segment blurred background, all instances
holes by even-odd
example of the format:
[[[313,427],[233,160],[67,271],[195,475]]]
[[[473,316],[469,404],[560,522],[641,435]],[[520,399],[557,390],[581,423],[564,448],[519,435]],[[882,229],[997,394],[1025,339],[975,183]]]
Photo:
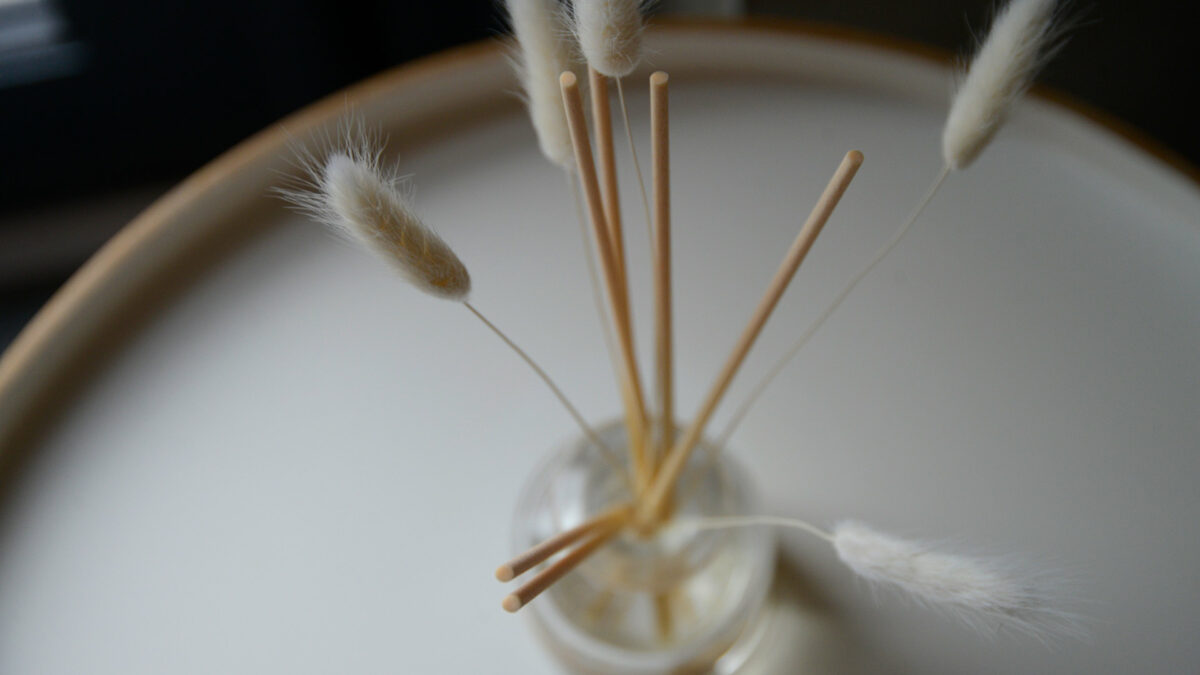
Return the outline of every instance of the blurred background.
[[[299,0],[208,0],[201,2],[47,0],[0,0],[0,350],[9,342],[62,282],[120,227],[178,181],[241,140],[308,103],[371,74],[448,47],[490,37],[505,31],[498,0],[449,0],[434,2]],[[1191,108],[1180,101],[1196,84],[1197,50],[1191,22],[1180,15],[1181,5],[1165,0],[1074,0],[1069,7],[1076,24],[1069,42],[1039,80],[1132,125],[1187,160],[1200,162],[1200,139]],[[917,42],[960,54],[968,53],[975,33],[986,29],[994,0],[661,0],[652,13],[791,19],[839,25]]]

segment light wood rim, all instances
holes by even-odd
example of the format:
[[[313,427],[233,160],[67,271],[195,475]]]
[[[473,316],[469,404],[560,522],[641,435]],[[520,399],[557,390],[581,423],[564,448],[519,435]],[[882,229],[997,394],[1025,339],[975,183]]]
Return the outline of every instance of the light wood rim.
[[[311,105],[247,139],[200,169],[147,208],[112,238],[70,278],[24,328],[0,358],[0,469],[7,463],[18,429],[41,415],[48,389],[79,386],[78,378],[67,378],[73,360],[101,337],[103,322],[84,327],[84,335],[69,336],[73,319],[120,285],[123,270],[169,233],[178,214],[203,199],[225,181],[236,180],[270,157],[285,153],[289,140],[342,115],[349,103],[371,100],[387,91],[502,57],[506,48],[499,41],[491,40],[460,47],[381,73]],[[777,20],[745,19],[734,21],[697,20],[657,22],[653,29],[672,32],[707,32],[750,31],[796,37],[811,36],[895,51],[945,67],[955,61],[951,54],[922,45],[846,28]],[[1121,138],[1200,185],[1200,169],[1129,124],[1047,87],[1035,87],[1033,95],[1077,114]],[[174,276],[173,260],[162,260],[154,271],[132,282],[131,288],[144,289]],[[117,305],[122,308],[134,306],[137,295],[128,289]],[[205,233],[207,237],[229,238],[230,230]],[[0,489],[6,482],[0,471]]]

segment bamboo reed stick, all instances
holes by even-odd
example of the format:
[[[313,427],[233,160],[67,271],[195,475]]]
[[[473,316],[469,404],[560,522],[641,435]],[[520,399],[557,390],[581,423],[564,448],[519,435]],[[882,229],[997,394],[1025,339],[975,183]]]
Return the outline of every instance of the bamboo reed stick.
[[[515,612],[523,607],[589,557],[600,547],[620,531],[622,523],[616,522],[602,527],[577,547],[535,576],[511,594],[502,599],[502,607],[509,612]]]
[[[628,278],[626,266],[626,259],[614,149],[608,79],[593,68],[588,67],[595,146],[596,160],[598,164],[602,199],[609,235],[619,270],[622,287],[626,289],[626,299],[628,295]]]
[[[622,522],[629,517],[632,510],[630,504],[623,504],[605,511],[575,527],[564,531],[542,542],[497,568],[494,575],[498,581],[505,582],[510,581],[584,537],[616,522]]]
[[[584,109],[576,76],[568,70],[560,76],[560,85],[580,178],[593,227],[593,236],[600,259],[622,358],[621,387],[625,408],[631,460],[634,470],[636,495],[640,495],[648,486],[650,479],[649,467],[646,460],[645,447],[647,425],[644,400],[633,343],[631,324],[625,292],[619,281],[616,261],[601,200],[599,184],[587,131]]]
[[[635,523],[641,530],[651,530],[659,524],[673,486],[691,453],[697,444],[709,420],[782,295],[862,163],[863,154],[852,150],[845,156],[790,248],[696,416],[682,438],[674,446],[659,469],[649,490],[639,503],[635,516]]]
[[[654,224],[654,285],[657,374],[657,391],[659,398],[660,432],[652,463],[656,468],[665,456],[675,437],[671,265],[670,204],[668,74],[660,71],[650,75],[651,134],[652,140],[652,175],[654,202],[653,220]]]
[[[589,66],[588,70],[595,144],[595,151],[606,223],[617,267],[617,277],[622,295],[622,310],[627,318],[630,335],[634,333],[633,318],[631,306],[628,269],[616,167],[608,77]],[[647,457],[647,482],[653,470],[653,457]],[[645,430],[649,433],[649,424]]]
[[[875,255],[841,290],[834,299],[808,327],[751,391],[726,424],[713,446],[715,453],[726,446],[733,433],[757,400],[790,362],[834,313],[852,292],[904,237],[937,193],[950,171],[949,165],[943,165],[924,195],[892,237]]]

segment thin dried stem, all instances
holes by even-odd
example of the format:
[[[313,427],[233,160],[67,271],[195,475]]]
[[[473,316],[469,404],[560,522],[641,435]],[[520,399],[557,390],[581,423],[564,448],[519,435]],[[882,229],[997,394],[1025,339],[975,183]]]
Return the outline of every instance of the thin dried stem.
[[[654,238],[650,206],[644,179],[637,153],[636,146],[632,132],[629,114],[625,99],[621,78],[615,78],[622,117],[627,140],[636,176],[645,215],[647,234],[651,249],[653,249],[653,242]]]
[[[808,522],[795,518],[760,515],[746,516],[699,517],[679,521],[679,526],[700,531],[755,526],[765,526],[784,527],[802,530],[831,543],[835,542],[833,534]]]
[[[590,441],[600,449],[608,462],[616,469],[618,475],[628,480],[618,456],[603,441],[544,369],[526,352],[520,347],[505,333],[485,316],[468,301],[463,301],[463,305],[517,354],[544,382],[572,417]]]
[[[601,283],[597,269],[586,217],[583,212],[582,197],[579,192],[579,186],[573,179],[573,173],[564,170],[564,175],[575,206],[576,215],[581,233],[585,259],[588,272],[592,298],[599,320],[601,332],[606,351],[616,373],[621,373],[621,367],[618,352],[612,332],[612,325],[609,321],[608,313],[605,308]]]
[[[796,355],[803,348],[857,286],[895,247],[907,233],[937,192],[947,176],[950,170],[948,165],[944,165],[920,201],[890,239],[838,294],[835,298],[805,330],[793,345],[772,367],[754,388],[734,414],[718,437],[717,442],[711,447],[715,449],[724,447],[738,426],[756,401]]]
[[[663,642],[669,641],[673,630],[672,601],[673,591],[659,593],[654,596],[655,620],[658,637]]]

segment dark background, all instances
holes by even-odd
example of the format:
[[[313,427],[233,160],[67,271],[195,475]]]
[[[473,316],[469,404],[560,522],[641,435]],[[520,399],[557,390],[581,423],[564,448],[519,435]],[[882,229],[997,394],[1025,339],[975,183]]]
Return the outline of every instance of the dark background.
[[[93,249],[170,185],[241,140],[297,108],[375,72],[454,45],[485,38],[503,31],[501,14],[493,0],[430,2],[335,2],[331,0],[210,0],[198,2],[64,0],[52,3],[0,3],[0,348],[7,344],[23,324]],[[1126,121],[1192,162],[1200,161],[1200,143],[1189,98],[1197,83],[1194,23],[1183,15],[1188,4],[1163,1],[1077,0],[1069,8],[1075,25],[1067,45],[1045,71],[1040,81]],[[750,14],[831,23],[912,40],[959,53],[968,52],[974,32],[985,30],[993,7],[991,0],[749,0],[741,5]],[[39,42],[20,32],[34,12],[48,13],[54,24],[50,38]],[[658,11],[737,2],[663,1]]]

